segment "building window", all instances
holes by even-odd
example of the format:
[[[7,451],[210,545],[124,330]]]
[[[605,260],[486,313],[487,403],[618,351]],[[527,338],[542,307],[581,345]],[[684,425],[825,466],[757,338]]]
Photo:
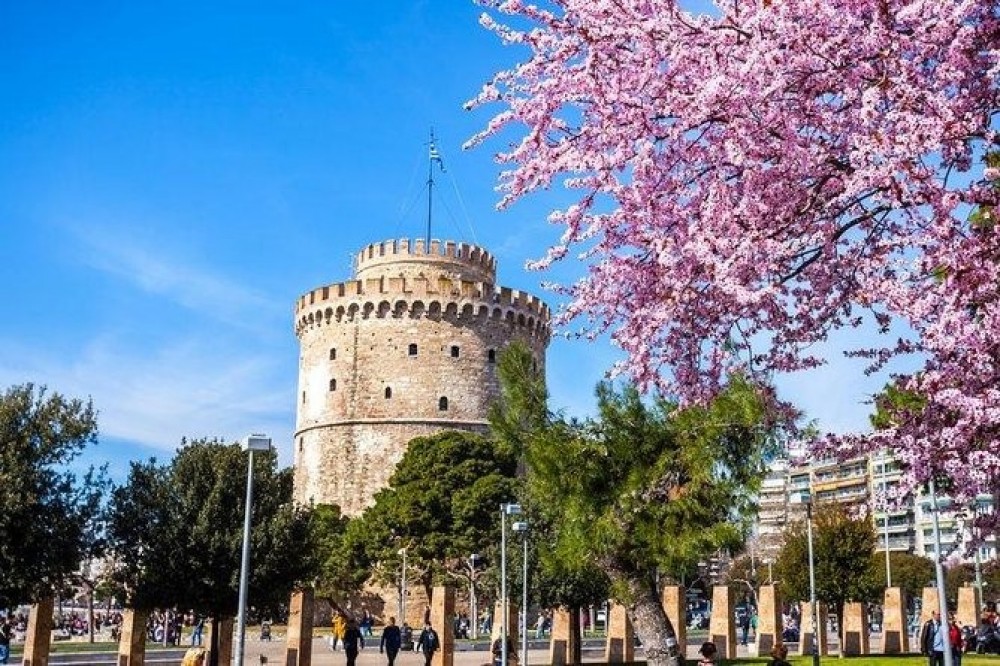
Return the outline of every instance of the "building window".
[[[408,356],[417,356],[418,350],[418,345],[415,343],[410,343],[408,347]]]
[[[452,345],[450,349],[450,354],[452,358],[459,358],[460,352],[460,348],[456,345]]]
[[[298,451],[301,453],[303,450],[303,439],[305,438],[300,437],[298,441]]]
[[[337,389],[337,381],[334,377],[334,379],[330,379],[329,386],[329,390],[332,391],[336,391]]]
[[[489,349],[488,352],[488,362],[491,363],[495,363],[496,361],[496,351],[493,349]]]
[[[301,395],[301,398],[302,404],[305,404],[306,400],[306,393],[304,390]]]
[[[337,355],[337,351],[336,348],[331,348],[329,351],[329,360],[336,360]]]
[[[392,391],[391,387],[386,387],[384,391],[384,395],[385,399],[391,399],[392,395]]]
[[[444,396],[440,396],[438,403],[438,407],[439,411],[448,411],[448,398]]]

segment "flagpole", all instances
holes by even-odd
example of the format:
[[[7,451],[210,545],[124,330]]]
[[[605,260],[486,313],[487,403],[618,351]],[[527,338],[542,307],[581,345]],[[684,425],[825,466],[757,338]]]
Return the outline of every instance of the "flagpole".
[[[436,149],[433,129],[431,129],[430,136],[430,147],[428,163],[428,179],[427,184],[428,188],[427,205],[427,224],[425,252],[430,253],[432,215],[432,200],[433,178],[433,170],[434,156]]]

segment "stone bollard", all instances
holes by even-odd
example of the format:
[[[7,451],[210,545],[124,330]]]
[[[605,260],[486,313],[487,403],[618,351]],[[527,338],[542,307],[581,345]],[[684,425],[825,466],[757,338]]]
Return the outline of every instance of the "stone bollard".
[[[608,627],[605,651],[605,663],[630,663],[634,661],[634,633],[631,621],[628,616],[626,608],[620,604],[612,603],[609,610]]]
[[[897,654],[907,654],[909,650],[909,635],[906,610],[906,595],[902,587],[891,587],[886,589],[884,595],[882,628],[883,642],[883,653],[888,655]]]
[[[314,590],[310,587],[293,592],[290,601],[286,643],[286,666],[311,666],[314,608]]]
[[[736,647],[737,643],[735,621],[735,593],[729,586],[713,586],[712,591],[712,609],[710,621],[709,640],[715,643],[718,653],[718,660],[734,659],[736,655]]]
[[[920,623],[921,627],[930,619],[932,611],[939,611],[939,601],[938,592],[936,587],[924,587],[922,594],[922,602],[920,618]],[[947,618],[942,618],[942,621],[947,621]]]
[[[810,602],[800,602],[800,626],[799,655],[811,655],[813,651],[814,640],[819,649],[818,654],[822,656],[828,655],[827,621],[828,611],[827,605],[818,601],[817,608],[819,617],[818,622],[818,632],[814,631],[812,607]]]
[[[439,636],[440,649],[435,652],[433,656],[432,666],[453,666],[454,662],[455,639],[452,619],[455,614],[455,588],[450,586],[437,586],[433,588],[431,603],[431,624]]]
[[[555,666],[565,666],[572,663],[577,650],[575,643],[576,633],[572,631],[572,614],[567,610],[560,608],[553,612],[550,649],[550,665]]]
[[[22,660],[23,666],[47,666],[51,647],[51,636],[53,621],[54,602],[52,597],[45,597],[32,605],[29,614],[27,630]]]
[[[844,603],[843,620],[843,625],[841,632],[841,645],[840,652],[842,656],[855,656],[866,655],[870,654],[869,637],[869,631],[865,604],[858,602]]]
[[[776,643],[782,642],[782,628],[781,601],[776,585],[762,585],[758,595],[758,618],[757,633],[755,639],[758,655],[763,656],[770,654]]]
[[[668,585],[663,587],[662,598],[662,604],[666,614],[674,630],[680,655],[685,655],[687,643],[686,638],[686,589],[682,586]]]
[[[967,585],[958,589],[958,599],[956,615],[956,619],[960,626],[966,626],[977,627],[979,623],[980,614],[982,607],[982,601],[979,595],[976,587]]]

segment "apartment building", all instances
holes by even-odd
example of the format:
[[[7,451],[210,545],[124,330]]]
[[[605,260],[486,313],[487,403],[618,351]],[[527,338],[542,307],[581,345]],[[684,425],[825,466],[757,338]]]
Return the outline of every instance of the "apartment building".
[[[934,558],[933,515],[929,496],[923,495],[904,505],[899,505],[887,500],[901,481],[902,472],[896,460],[888,452],[848,461],[820,461],[807,464],[796,464],[786,459],[774,460],[762,485],[759,497],[759,509],[755,527],[757,549],[762,560],[773,559],[779,550],[786,525],[805,519],[804,505],[797,499],[806,492],[818,503],[835,502],[851,506],[865,506],[872,518],[879,536],[878,549],[888,548],[891,552],[906,552]],[[968,552],[974,513],[994,511],[993,497],[982,495],[971,508],[959,506],[946,497],[940,497],[938,518],[943,556],[953,561],[973,562],[976,554]],[[979,560],[985,562],[997,557],[996,537],[990,536],[979,548]]]

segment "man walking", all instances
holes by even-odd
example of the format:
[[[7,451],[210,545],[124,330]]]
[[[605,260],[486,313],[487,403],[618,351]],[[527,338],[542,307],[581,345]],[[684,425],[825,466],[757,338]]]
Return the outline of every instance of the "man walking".
[[[356,620],[352,617],[347,620],[346,626],[342,640],[346,658],[346,666],[355,666],[357,657],[360,649],[364,648],[364,639]]]
[[[928,656],[928,666],[944,666],[944,651],[948,641],[947,629],[941,621],[939,610],[933,610],[931,618],[924,625],[921,632],[920,641],[921,654]]]
[[[380,653],[385,653],[387,656],[387,666],[394,666],[394,662],[401,646],[401,630],[396,624],[395,617],[390,616],[387,624],[383,629],[380,641]]]
[[[436,632],[429,621],[427,621],[419,637],[418,642],[419,649],[423,650],[425,662],[425,666],[431,666],[434,652],[441,646]]]

